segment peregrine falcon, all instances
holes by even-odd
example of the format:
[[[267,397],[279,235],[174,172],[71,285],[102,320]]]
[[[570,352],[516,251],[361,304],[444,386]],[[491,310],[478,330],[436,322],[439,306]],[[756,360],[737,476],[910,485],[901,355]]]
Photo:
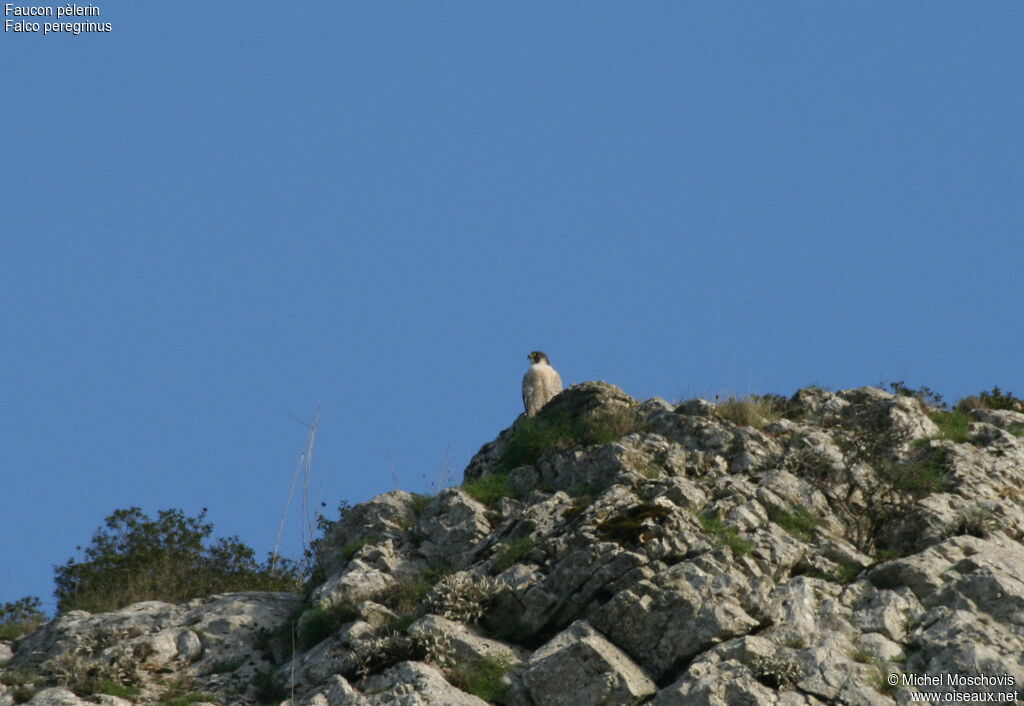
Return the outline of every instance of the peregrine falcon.
[[[545,353],[538,351],[534,351],[527,355],[532,364],[524,376],[522,387],[523,400],[527,416],[532,417],[549,401],[562,390],[562,382],[560,377],[550,364]]]

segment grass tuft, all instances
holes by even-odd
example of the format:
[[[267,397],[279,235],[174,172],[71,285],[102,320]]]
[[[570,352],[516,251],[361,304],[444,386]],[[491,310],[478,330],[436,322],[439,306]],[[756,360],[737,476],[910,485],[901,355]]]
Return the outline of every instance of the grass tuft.
[[[811,541],[814,537],[814,531],[821,522],[819,518],[805,508],[799,507],[788,511],[770,508],[768,513],[770,520],[779,526],[792,536],[803,541]]]
[[[535,539],[530,536],[501,543],[495,555],[495,569],[499,572],[504,571],[517,563],[527,555],[536,547],[537,543]]]
[[[570,415],[568,411],[558,410],[532,417],[523,417],[517,422],[514,431],[505,448],[500,464],[503,471],[508,472],[522,465],[532,465],[546,452],[568,449],[578,444],[589,445],[603,445],[614,442],[626,435],[638,430],[638,424],[634,414],[627,408],[603,409],[583,420]]]
[[[449,681],[458,688],[474,695],[490,703],[503,701],[508,688],[503,679],[513,664],[506,658],[487,655],[486,656],[459,663],[448,672]]]
[[[726,526],[721,520],[711,516],[703,515],[698,517],[703,529],[714,537],[718,543],[729,548],[734,556],[743,556],[749,554],[755,546],[753,542],[740,536],[735,528]]]
[[[464,491],[477,501],[489,506],[494,504],[503,497],[514,497],[514,493],[507,473],[499,473],[484,476],[465,482],[462,487]]]
[[[782,413],[774,397],[770,396],[763,396],[749,395],[742,398],[730,397],[716,405],[716,412],[719,417],[739,426],[747,426],[759,429],[782,418]]]
[[[959,443],[969,442],[971,438],[969,430],[970,419],[964,411],[958,410],[948,411],[936,410],[929,415],[939,428],[939,438]]]

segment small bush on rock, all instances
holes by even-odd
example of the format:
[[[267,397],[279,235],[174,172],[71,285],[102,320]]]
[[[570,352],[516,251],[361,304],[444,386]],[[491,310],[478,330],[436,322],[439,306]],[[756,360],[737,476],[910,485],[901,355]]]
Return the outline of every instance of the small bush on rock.
[[[273,677],[273,672],[258,672],[254,677],[252,683],[254,691],[254,696],[259,704],[272,704],[275,706],[288,698],[289,692],[275,681]]]
[[[906,385],[903,380],[887,383],[879,383],[878,387],[884,390],[888,387],[894,395],[901,396],[911,397],[917,400],[921,406],[922,410],[926,412],[931,409],[945,409],[946,405],[943,399],[942,395],[925,386],[918,388],[912,388]]]
[[[317,606],[310,609],[301,615],[296,625],[297,641],[301,649],[307,649],[321,642],[345,624],[354,621],[359,615],[356,607],[351,601],[345,601],[327,607]]]
[[[795,538],[808,542],[814,538],[814,532],[821,520],[804,507],[798,507],[790,510],[784,510],[773,508],[769,509],[769,519]]]
[[[531,537],[525,537],[518,539],[505,542],[500,544],[494,558],[494,567],[496,571],[500,572],[504,571],[520,561],[536,547],[536,540]]]
[[[373,596],[373,600],[385,606],[400,616],[411,614],[417,611],[423,598],[427,595],[439,578],[439,572],[427,570],[414,577],[399,581],[377,593]]]
[[[464,572],[460,572],[442,578],[426,596],[423,602],[424,611],[450,620],[469,623],[478,621],[484,614],[499,587],[498,582],[488,577],[480,577]]]
[[[389,667],[404,661],[424,661],[437,663],[441,666],[448,666],[447,656],[450,646],[446,638],[434,634],[412,635],[397,633],[388,634],[359,641],[353,647],[349,668],[343,674],[348,677],[363,677],[383,671]]]
[[[85,561],[72,559],[55,570],[56,595],[60,612],[78,609],[93,612],[111,611],[142,600],[161,600],[174,603],[215,593],[250,590],[295,590],[299,585],[299,574],[295,564],[286,560],[257,562],[253,551],[236,537],[221,538],[210,546],[207,542],[213,530],[212,524],[205,522],[205,510],[195,517],[186,517],[180,509],[161,510],[155,520],[134,507],[115,511],[94,535],[90,546],[84,549]]]
[[[465,482],[462,487],[464,491],[477,501],[489,506],[494,504],[503,497],[514,497],[514,492],[507,474],[501,473],[487,475]]]
[[[975,505],[960,511],[954,531],[954,535],[968,535],[984,539],[988,537],[1000,527],[999,516],[989,507],[981,505]]]
[[[944,411],[940,410],[934,411],[928,416],[938,425],[940,431],[939,438],[961,443],[970,441],[971,437],[968,429],[970,420],[964,411],[958,409],[951,411]]]
[[[191,684],[184,680],[175,680],[169,684],[167,689],[160,697],[157,703],[161,706],[190,706],[193,704],[207,702],[215,702],[219,700],[216,695],[192,690]]]
[[[0,640],[13,640],[32,631],[46,619],[41,610],[41,603],[38,597],[31,596],[22,598],[15,601],[4,603],[0,608]]]
[[[1003,392],[998,386],[994,386],[992,390],[988,392],[982,392],[978,397],[980,406],[987,409],[998,410],[1024,411],[1024,400],[1019,399],[1009,392]]]
[[[909,430],[892,423],[885,408],[866,408],[847,415],[833,431],[833,436],[842,454],[842,464],[836,467],[827,457],[804,454],[793,457],[795,464],[789,469],[807,480],[828,498],[833,509],[842,519],[848,538],[860,551],[880,557],[884,554],[895,556],[908,549],[912,539],[900,530],[912,515],[918,501],[931,494],[948,490],[951,482],[946,469],[948,451],[944,448],[915,444],[915,455],[908,458],[903,450],[910,438]]]
[[[741,537],[735,528],[727,526],[718,519],[711,516],[701,516],[699,519],[703,529],[714,537],[718,543],[729,548],[734,556],[741,556],[749,554],[754,549],[754,543],[746,538]]]
[[[639,429],[635,415],[628,409],[615,408],[601,410],[584,418],[573,417],[567,410],[557,410],[533,417],[523,417],[519,419],[505,448],[500,464],[501,470],[508,472],[522,465],[532,465],[544,454],[551,451],[565,450],[577,445],[605,445]]]

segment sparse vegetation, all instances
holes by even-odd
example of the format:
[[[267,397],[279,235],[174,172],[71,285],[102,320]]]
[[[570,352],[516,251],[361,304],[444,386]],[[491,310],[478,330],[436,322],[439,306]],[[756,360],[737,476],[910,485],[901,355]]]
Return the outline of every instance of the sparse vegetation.
[[[42,623],[46,618],[41,609],[41,603],[38,597],[31,596],[21,598],[15,601],[4,603],[0,608],[0,640],[13,640],[32,631]]]
[[[536,540],[531,537],[524,537],[517,539],[508,541],[500,544],[495,554],[494,567],[499,572],[503,571],[517,563],[536,547]]]
[[[414,515],[418,518],[425,508],[434,500],[435,496],[431,495],[420,495],[418,494],[413,497],[411,504]]]
[[[959,514],[957,524],[954,530],[954,535],[968,535],[980,538],[987,538],[1000,527],[999,518],[991,508],[979,504],[966,509]]]
[[[912,550],[917,533],[902,531],[918,500],[933,493],[947,491],[952,484],[947,470],[948,449],[925,443],[913,444],[913,453],[907,456],[905,450],[910,437],[908,429],[892,422],[885,407],[869,407],[851,409],[832,430],[832,435],[843,456],[843,464],[836,464],[828,457],[811,452],[791,456],[789,469],[807,480],[828,497],[833,509],[843,521],[849,539],[859,550],[879,558],[886,552],[899,553]]]
[[[717,518],[707,515],[703,515],[698,518],[704,531],[712,535],[718,543],[729,548],[734,556],[742,556],[750,553],[753,549],[755,543],[745,538],[741,537],[735,528],[727,526]]]
[[[434,571],[426,571],[415,577],[397,582],[377,593],[372,599],[387,607],[400,616],[415,612],[423,598],[440,578],[439,573]]]
[[[925,386],[918,388],[912,388],[906,385],[903,380],[891,382],[887,384],[883,382],[878,384],[879,388],[884,390],[888,388],[891,393],[898,396],[912,397],[920,403],[922,411],[928,412],[933,409],[945,409],[946,405],[943,399],[942,395]]]
[[[595,498],[601,493],[604,488],[598,484],[592,483],[579,483],[572,486],[567,492],[573,499],[572,505],[563,511],[563,518],[570,521],[579,515],[594,502]]]
[[[273,678],[273,672],[258,672],[253,679],[254,695],[258,703],[262,705],[271,705],[275,706],[286,699],[289,695],[287,690],[279,686]]]
[[[31,700],[39,688],[37,685],[42,684],[45,680],[43,676],[37,672],[23,669],[9,670],[0,670],[0,684],[11,688],[7,691],[13,698],[15,704],[25,703]]]
[[[351,560],[362,548],[372,543],[370,538],[360,537],[348,542],[340,548],[339,553],[344,560],[347,561]]]
[[[217,703],[221,700],[217,695],[193,690],[192,691],[191,684],[183,680],[177,680],[170,683],[165,691],[160,697],[157,703],[161,706],[189,706],[196,703],[209,702]]]
[[[786,510],[769,508],[769,519],[794,537],[803,541],[811,541],[814,537],[814,531],[822,521],[808,510],[802,507]]]
[[[889,680],[892,673],[883,671],[882,669],[876,669],[874,676],[872,679],[872,686],[879,692],[888,696],[891,696],[895,691],[895,687],[891,684]]]
[[[930,413],[930,417],[940,428],[939,438],[961,443],[970,441],[971,437],[969,430],[970,419],[964,411],[958,409],[950,411],[936,410]]]
[[[446,672],[446,676],[453,685],[490,703],[502,703],[508,688],[502,679],[512,666],[510,661],[502,657],[487,655],[483,657],[460,662]]]
[[[1024,411],[1024,400],[1019,399],[1009,392],[1003,392],[998,386],[994,386],[991,391],[980,393],[978,397],[980,402],[980,406],[987,409],[998,410]]]
[[[730,397],[716,405],[716,412],[718,416],[739,426],[749,426],[759,429],[782,417],[782,409],[777,396],[765,396],[749,395],[742,398]]]
[[[332,634],[345,624],[354,621],[359,615],[355,604],[349,601],[345,601],[329,606],[315,606],[302,613],[296,624],[296,638],[299,645],[302,649],[307,649],[321,642]]]
[[[874,656],[868,651],[863,649],[853,650],[849,655],[853,661],[863,664],[868,664],[874,662]]]
[[[567,449],[579,444],[588,445],[601,445],[611,443],[638,429],[636,418],[629,409],[617,408],[602,410],[585,418],[574,417],[564,410],[552,410],[534,417],[523,417],[517,422],[511,438],[506,445],[500,466],[506,472],[523,465],[532,465],[546,452]]]
[[[187,517],[180,509],[161,510],[155,521],[135,507],[115,511],[94,535],[90,546],[84,549],[85,561],[72,559],[55,570],[56,595],[60,612],[78,609],[94,612],[110,611],[142,600],[160,600],[178,602],[214,593],[249,590],[295,590],[300,584],[299,571],[293,562],[279,559],[261,563],[255,560],[253,551],[236,537],[222,538],[211,545],[207,544],[213,530],[212,524],[205,522],[205,509],[196,517]]]
[[[351,667],[342,674],[348,677],[363,677],[383,670],[397,663],[409,660],[434,662],[440,666],[448,665],[446,654],[450,647],[444,637],[430,634],[412,635],[393,632],[360,641],[353,646]]]
[[[141,693],[141,689],[135,685],[126,685],[113,681],[107,680],[99,683],[96,694],[105,694],[129,700],[136,698]]]
[[[460,622],[477,622],[482,618],[499,588],[498,582],[490,577],[483,577],[464,572],[460,572],[444,577],[432,588],[422,601],[422,611]]]
[[[847,584],[853,581],[859,574],[863,567],[854,562],[843,562],[839,564],[840,570],[836,577],[837,581],[842,584]]]
[[[503,497],[515,497],[508,475],[504,473],[486,475],[466,482],[462,486],[464,491],[477,501],[489,506],[494,504]]]

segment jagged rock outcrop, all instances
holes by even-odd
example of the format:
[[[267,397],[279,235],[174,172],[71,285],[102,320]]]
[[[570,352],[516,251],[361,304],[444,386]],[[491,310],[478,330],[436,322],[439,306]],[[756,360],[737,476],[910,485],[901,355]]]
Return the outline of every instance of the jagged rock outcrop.
[[[4,649],[0,706],[20,702],[77,705],[103,681],[137,686],[133,694],[92,697],[107,704],[153,703],[181,684],[222,704],[286,703],[292,706],[503,703],[513,706],[657,704],[903,704],[930,687],[920,677],[960,680],[933,690],[983,696],[1024,689],[1024,413],[973,409],[966,439],[952,440],[919,400],[870,388],[834,392],[808,387],[787,400],[739,409],[695,399],[674,406],[659,398],[639,403],[611,384],[595,382],[574,386],[556,397],[536,418],[520,420],[482,448],[466,468],[464,485],[428,498],[395,490],[346,511],[317,544],[326,579],[307,596],[253,593],[217,596],[176,606],[151,601],[108,614],[67,613]]]

